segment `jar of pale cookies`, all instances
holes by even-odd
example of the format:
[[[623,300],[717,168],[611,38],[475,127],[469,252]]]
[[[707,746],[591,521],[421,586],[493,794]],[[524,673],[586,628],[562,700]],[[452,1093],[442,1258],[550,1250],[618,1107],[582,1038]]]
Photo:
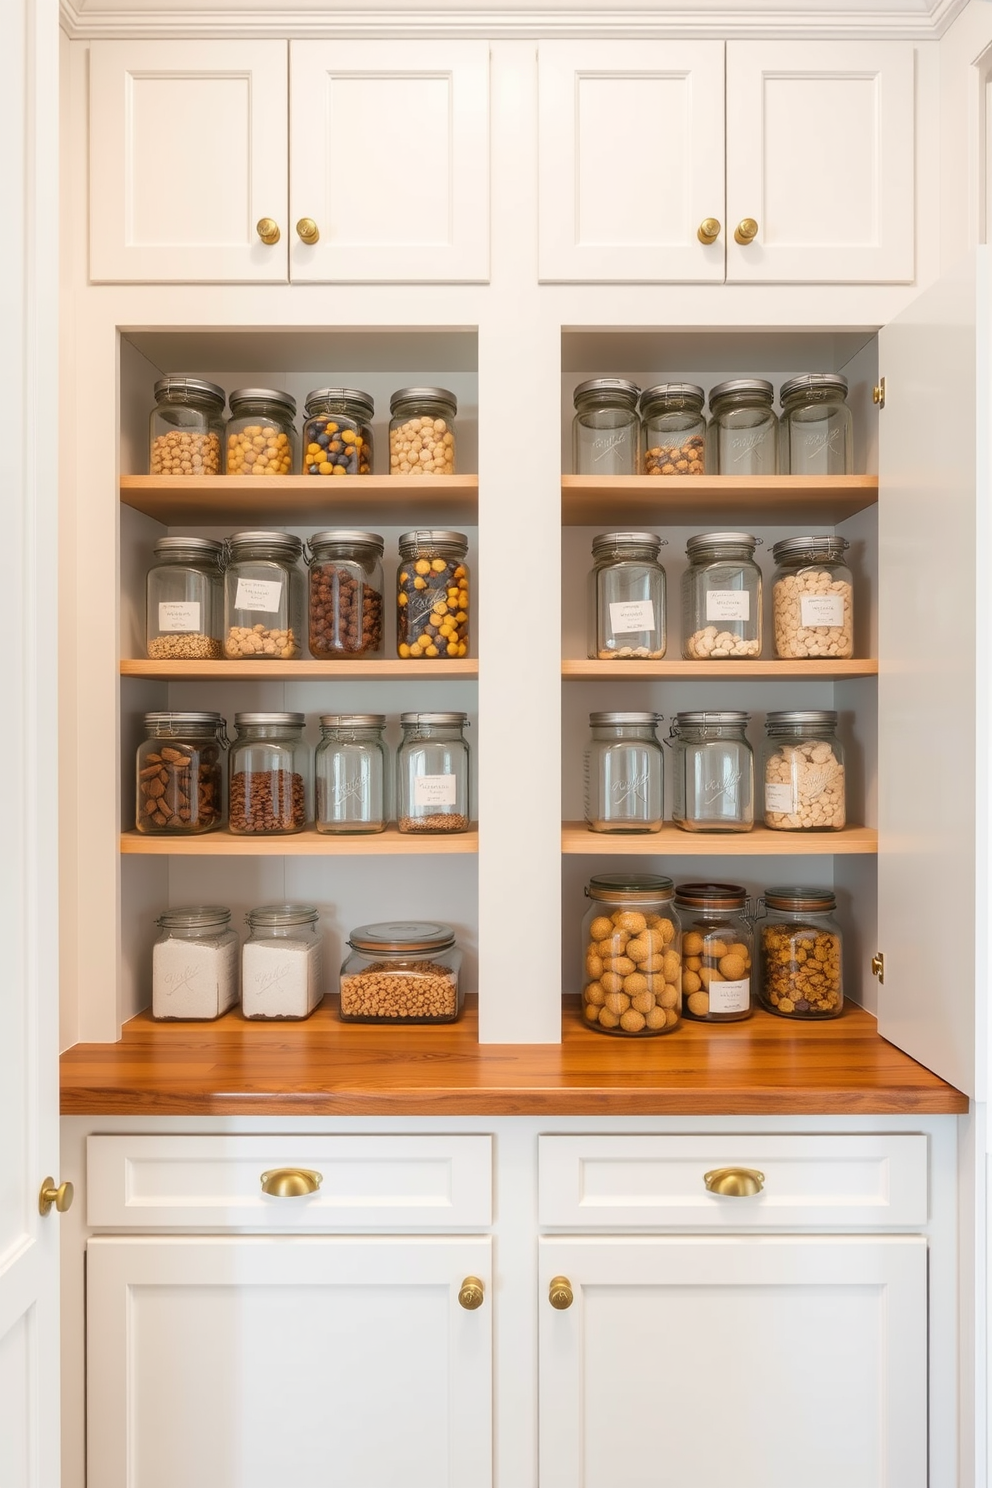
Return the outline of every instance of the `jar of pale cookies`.
[[[833,710],[792,710],[768,712],[765,723],[767,737],[763,765],[765,825],[775,831],[820,832],[842,830],[846,822],[845,764],[842,747],[836,737],[837,713]]]
[[[849,546],[847,539],[831,534],[786,538],[774,544],[772,554],[776,569],[773,580],[773,615],[776,655],[782,659],[826,658],[847,659],[854,655],[853,580],[844,556]]]
[[[832,890],[789,886],[768,888],[763,897],[764,908],[758,932],[760,964],[759,996],[763,1007],[776,1014],[797,1019],[816,1020],[839,1016],[843,1007],[843,937],[833,914],[837,900]]]
[[[671,878],[654,874],[605,873],[592,877],[585,891],[592,904],[582,923],[583,990],[582,1001],[585,1026],[600,1032],[632,1037],[642,1037],[671,1032],[679,1025],[682,999],[681,926],[673,904],[674,888]]]
[[[723,883],[690,882],[677,886],[674,902],[682,923],[682,978],[683,1012],[694,1020],[716,1022],[741,1021],[751,1014],[751,972],[753,956],[753,932],[747,912],[747,892],[743,886]]]

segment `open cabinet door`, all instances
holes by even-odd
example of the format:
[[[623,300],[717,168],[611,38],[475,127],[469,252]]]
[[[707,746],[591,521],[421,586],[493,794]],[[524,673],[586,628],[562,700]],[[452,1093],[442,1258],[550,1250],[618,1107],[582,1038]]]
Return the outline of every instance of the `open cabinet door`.
[[[990,571],[987,461],[990,335],[987,250],[981,248],[916,299],[879,337],[879,370],[886,380],[886,401],[879,417],[879,950],[884,958],[884,980],[878,991],[879,1032],[947,1081],[978,1100],[986,1099],[982,1045],[988,960],[989,735],[988,730]]]

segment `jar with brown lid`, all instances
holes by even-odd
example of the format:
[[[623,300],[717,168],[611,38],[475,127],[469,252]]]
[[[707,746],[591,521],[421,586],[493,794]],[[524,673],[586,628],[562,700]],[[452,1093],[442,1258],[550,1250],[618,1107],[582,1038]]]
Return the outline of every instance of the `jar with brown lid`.
[[[635,1038],[671,1032],[679,1025],[681,1008],[681,921],[673,905],[674,888],[671,878],[658,874],[606,873],[593,876],[584,892],[592,903],[582,922],[582,951],[584,971],[583,1016],[586,1026],[600,1032]]]
[[[837,1017],[843,1009],[843,937],[835,918],[836,898],[831,890],[791,886],[767,888],[763,897],[764,910],[760,917],[760,1000],[765,1008],[782,1016],[811,1020]]]
[[[739,1021],[749,1016],[751,1011],[751,973],[753,954],[753,932],[747,912],[747,894],[744,887],[732,884],[693,882],[677,886],[674,902],[682,924],[682,977],[683,1011],[688,1018],[712,1022]]]

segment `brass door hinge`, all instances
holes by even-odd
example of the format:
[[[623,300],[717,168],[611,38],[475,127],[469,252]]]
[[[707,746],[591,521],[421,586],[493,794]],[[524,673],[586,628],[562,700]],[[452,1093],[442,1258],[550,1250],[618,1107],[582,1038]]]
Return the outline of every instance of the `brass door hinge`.
[[[886,380],[883,375],[873,389],[873,401],[880,409],[884,408],[886,399]]]
[[[872,958],[871,963],[871,970],[873,975],[876,976],[880,984],[884,984],[884,953],[877,952]]]

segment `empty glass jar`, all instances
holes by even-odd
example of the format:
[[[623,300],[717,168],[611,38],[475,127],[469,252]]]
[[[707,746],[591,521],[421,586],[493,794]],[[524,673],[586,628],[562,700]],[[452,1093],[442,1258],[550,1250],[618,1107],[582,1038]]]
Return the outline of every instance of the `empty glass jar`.
[[[854,652],[853,578],[844,556],[849,544],[845,538],[829,534],[782,539],[773,546],[772,555],[777,566],[773,581],[773,617],[776,653],[781,658],[851,658]]]
[[[454,393],[440,387],[411,387],[395,391],[390,400],[391,421],[389,427],[390,474],[403,476],[450,475],[456,472],[456,430],[457,400]]]
[[[381,653],[383,636],[383,588],[382,555],[385,541],[379,534],[357,530],[329,530],[315,533],[310,540],[309,603],[309,648],[314,657],[345,658],[351,656],[373,656]]]
[[[583,1015],[586,1025],[596,1031],[639,1038],[670,1032],[679,1025],[682,1001],[681,980],[680,918],[673,905],[673,880],[658,874],[606,873],[593,876],[584,892],[592,903],[582,922],[583,992]]]
[[[811,373],[791,378],[781,385],[781,463],[783,472],[788,474],[830,476],[851,474],[853,469],[853,417],[846,402],[848,383],[846,376],[834,373]]]
[[[760,1000],[765,1008],[780,1015],[800,1019],[821,1019],[839,1016],[843,1007],[843,936],[833,915],[837,899],[831,890],[790,886],[767,888],[763,897],[764,908],[757,925],[760,953]]]
[[[752,750],[744,731],[751,715],[745,712],[728,710],[720,712],[679,712],[670,730],[674,754],[674,794],[673,819],[683,830],[705,832],[739,832],[752,830],[753,824],[754,769]]]
[[[573,392],[574,415],[572,425],[572,468],[576,475],[610,476],[631,476],[639,473],[640,439],[640,422],[637,410],[639,391],[637,385],[623,378],[595,378],[579,384]]]
[[[225,746],[224,721],[219,713],[162,711],[144,714],[145,739],[138,747],[136,765],[136,830],[149,835],[184,835],[202,833],[220,827],[223,817],[223,771]]]
[[[469,746],[463,734],[469,720],[464,712],[409,712],[400,715],[403,736],[397,754],[397,810],[399,831],[407,833],[446,833],[467,831],[470,824],[469,795]]]
[[[372,473],[373,441],[371,422],[374,412],[374,401],[370,395],[359,390],[322,388],[308,394],[305,403],[306,421],[303,426],[302,447],[302,474],[328,476],[366,475]]]
[[[149,453],[149,474],[177,478],[219,475],[224,431],[224,412],[226,396],[222,387],[204,380],[182,376],[166,376],[154,384],[155,407],[150,414]]]
[[[712,473],[735,476],[768,476],[776,474],[778,466],[778,443],[779,421],[773,409],[774,388],[771,382],[755,378],[741,378],[723,382],[712,388],[709,397],[711,417],[708,434],[709,467]]]
[[[469,644],[470,578],[465,560],[468,544],[467,537],[460,532],[434,529],[407,532],[399,538],[400,563],[397,574],[397,653],[402,658],[461,658],[467,654]]]
[[[315,752],[316,828],[318,832],[336,834],[360,834],[381,832],[386,826],[385,788],[387,752],[382,736],[386,721],[383,714],[326,714],[320,716],[321,738]]]
[[[223,654],[223,614],[224,608],[223,543],[211,539],[175,536],[159,538],[153,547],[157,562],[148,571],[146,581],[146,649],[148,658],[158,660],[218,660]]]
[[[348,937],[351,950],[340,970],[340,1017],[345,1022],[417,1024],[453,1022],[462,1010],[463,994],[460,984],[461,955],[451,926],[430,922],[389,922],[359,926]]]
[[[653,534],[640,532],[610,532],[594,537],[592,547],[594,566],[589,575],[587,608],[589,657],[600,659],[658,659],[666,654],[666,573],[658,558],[664,540]]]
[[[846,821],[845,766],[842,748],[836,737],[837,714],[834,710],[769,711],[765,723],[767,738],[763,764],[765,825],[776,830],[814,832],[841,830]]]
[[[747,892],[741,885],[693,882],[677,886],[674,902],[682,925],[682,978],[683,1012],[692,1019],[714,1022],[738,1021],[749,1016],[751,1011],[751,971],[754,947],[752,926],[747,913]]]
[[[662,715],[651,712],[594,712],[590,716],[591,739],[585,751],[585,821],[592,831],[640,833],[660,831],[663,824],[664,766],[662,748],[655,732]]]
[[[747,533],[718,532],[691,537],[687,543],[688,568],[683,573],[682,594],[683,656],[688,659],[719,660],[758,658],[761,652],[762,602],[762,576],[753,556],[758,540]]]
[[[296,401],[291,394],[277,390],[261,388],[244,388],[230,393],[230,415],[226,430],[226,473],[230,476],[266,476],[291,474],[297,469],[297,438],[295,429]]]
[[[258,907],[248,913],[249,936],[242,949],[242,1010],[246,1018],[301,1020],[312,1014],[324,995],[322,944],[317,930],[318,912],[314,906],[302,904],[276,904]]]
[[[705,395],[702,388],[694,384],[673,383],[657,385],[641,393],[640,408],[643,429],[644,473],[651,476],[703,475],[706,468],[706,422],[703,410]]]
[[[303,629],[304,581],[299,562],[303,549],[301,538],[281,531],[253,530],[234,534],[229,541],[229,559],[225,577],[225,656],[240,660],[290,659],[299,656]]]
[[[238,935],[230,926],[231,910],[218,906],[197,906],[166,910],[156,920],[160,933],[152,950],[152,1017],[165,1020],[211,1020],[219,1017],[237,1002],[239,985],[238,966]]]
[[[305,715],[297,712],[252,712],[235,714],[236,738],[231,747],[229,796],[229,827],[232,833],[242,835],[286,834],[300,832],[310,819],[309,793],[309,750],[303,738]]]

